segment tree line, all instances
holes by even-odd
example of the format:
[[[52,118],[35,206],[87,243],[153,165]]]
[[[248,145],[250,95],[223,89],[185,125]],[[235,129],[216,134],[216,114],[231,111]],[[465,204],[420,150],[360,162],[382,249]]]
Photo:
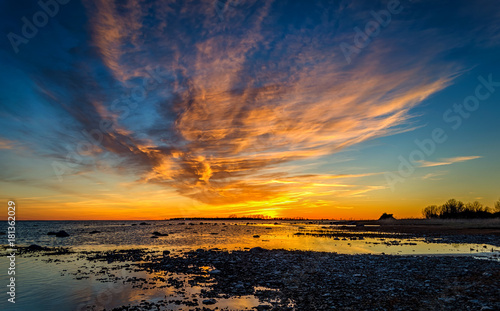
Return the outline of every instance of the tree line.
[[[432,205],[425,207],[422,211],[423,216],[428,219],[432,218],[451,219],[460,219],[483,218],[493,218],[500,217],[500,199],[494,203],[494,207],[493,209],[483,205],[477,201],[466,203],[453,199],[447,200],[447,202],[440,206]]]

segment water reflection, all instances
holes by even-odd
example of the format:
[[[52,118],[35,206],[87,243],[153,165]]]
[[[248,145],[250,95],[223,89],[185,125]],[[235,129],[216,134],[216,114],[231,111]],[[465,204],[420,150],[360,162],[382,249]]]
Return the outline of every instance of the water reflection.
[[[242,250],[258,247],[277,249],[304,250],[353,254],[434,255],[465,255],[480,259],[500,260],[498,247],[489,244],[457,243],[444,243],[439,239],[406,234],[365,230],[354,225],[332,225],[286,222],[279,223],[234,221],[188,222],[169,222],[161,221],[141,223],[136,222],[22,222],[18,223],[18,245],[67,246],[79,251],[103,251],[136,248],[144,248],[159,254],[168,250],[175,257],[187,251],[199,249],[228,250]],[[196,275],[165,272],[148,272],[134,268],[132,264],[94,261],[89,261],[76,254],[49,257],[18,257],[17,296],[16,310],[87,310],[90,305],[96,310],[111,309],[125,305],[140,305],[146,310],[153,302],[169,310],[184,310],[194,306],[243,310],[270,303],[259,300],[261,294],[274,289],[265,287],[254,287],[254,294],[234,297],[219,297],[214,301],[203,297],[203,292],[214,285],[212,275],[214,267],[201,266],[202,275]],[[64,230],[71,234],[66,238],[49,237],[46,232]],[[3,256],[0,260],[0,269],[6,272],[8,261]],[[7,285],[7,275],[1,274],[0,282]],[[0,310],[7,309],[3,300]],[[5,229],[5,224],[0,224],[0,232]]]
[[[218,248],[224,250],[240,250],[259,246],[274,249],[283,249],[321,251],[351,254],[359,253],[364,254],[450,254],[495,253],[499,248],[488,244],[462,244],[443,243],[437,239],[423,238],[408,234],[371,231],[350,230],[354,225],[332,225],[286,222],[279,223],[234,221],[189,222],[151,221],[143,223],[134,221],[86,221],[84,222],[19,222],[18,227],[18,244],[25,245],[36,244],[44,246],[69,246],[79,250],[100,250],[143,247],[155,250],[185,250]],[[47,231],[58,231],[64,230],[71,234],[65,239],[47,235]],[[0,231],[5,230],[3,222],[0,226]]]
[[[204,286],[190,286],[190,281],[197,276],[186,274],[181,274],[166,272],[156,272],[152,273],[132,268],[128,263],[112,264],[85,261],[76,254],[59,256],[55,258],[33,257],[19,257],[16,279],[18,283],[15,310],[29,310],[66,311],[75,310],[79,311],[88,310],[111,310],[125,305],[136,305],[147,309],[148,305],[155,304],[163,307],[167,310],[186,310],[195,306],[208,305],[212,308],[239,310],[251,309],[259,305],[268,305],[268,303],[259,301],[258,297],[251,295],[236,297],[220,297],[212,303],[201,297],[202,292],[207,290],[213,283],[209,276]],[[0,257],[0,270],[6,270],[8,266],[8,261]],[[4,284],[7,280],[3,273],[0,282]],[[1,310],[7,310],[3,300]]]

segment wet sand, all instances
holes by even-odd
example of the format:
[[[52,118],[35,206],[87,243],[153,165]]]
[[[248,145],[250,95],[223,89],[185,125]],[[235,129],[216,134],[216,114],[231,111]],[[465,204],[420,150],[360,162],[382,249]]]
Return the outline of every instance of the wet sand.
[[[328,225],[335,224],[345,231],[355,233],[362,232],[365,237],[370,236],[370,233],[376,234],[385,233],[389,238],[393,233],[395,238],[399,234],[403,234],[408,237],[423,238],[434,243],[467,243],[488,244],[500,247],[500,219],[455,220],[425,219],[404,219],[402,220],[387,220],[379,221],[377,220],[342,222],[343,223],[323,221],[318,222],[318,224]]]
[[[446,235],[470,235],[474,236],[479,235],[489,235],[496,236],[500,241],[500,219],[455,220],[423,219],[402,219],[404,220],[384,221],[359,221],[355,223],[369,226],[365,227],[358,226],[351,229],[358,230],[364,228],[364,230],[379,232],[391,232],[417,234],[421,235],[423,234],[427,235],[429,234],[437,236]],[[371,227],[368,225],[380,225],[377,227]]]

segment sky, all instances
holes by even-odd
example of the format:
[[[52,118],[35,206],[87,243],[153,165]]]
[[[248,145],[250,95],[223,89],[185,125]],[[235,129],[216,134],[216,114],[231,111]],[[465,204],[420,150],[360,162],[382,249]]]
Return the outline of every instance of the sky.
[[[156,1],[61,0],[23,1],[7,0],[0,3],[0,88],[0,202],[16,201],[18,219],[32,220],[67,219],[162,219],[174,217],[225,217],[229,215],[347,219],[375,219],[385,212],[394,214],[396,218],[421,217],[422,208],[454,198],[464,201],[477,201],[491,207],[500,196],[499,182],[500,162],[500,104],[500,4],[495,0],[383,1],[258,1],[254,0]]]

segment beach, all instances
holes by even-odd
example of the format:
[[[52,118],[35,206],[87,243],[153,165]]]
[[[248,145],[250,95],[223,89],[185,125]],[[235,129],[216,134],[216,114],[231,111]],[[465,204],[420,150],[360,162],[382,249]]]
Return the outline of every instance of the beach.
[[[59,310],[495,310],[500,308],[500,300],[498,296],[500,272],[500,243],[495,223],[476,223],[404,221],[399,222],[355,222],[307,221],[302,222],[240,221],[187,221],[148,222],[108,223],[99,233],[89,222],[72,226],[64,222],[70,237],[60,238],[43,236],[40,240],[53,242],[19,246],[17,254],[19,263],[18,310],[52,310],[56,305]],[[71,245],[69,238],[80,235],[97,240],[107,231],[115,230],[126,238],[128,229],[136,236],[138,232],[144,232],[150,245]],[[211,241],[204,248],[197,243],[181,245],[174,243],[176,235],[199,237],[193,240]],[[280,248],[271,242],[273,236],[281,242],[285,234],[295,247],[303,243],[303,249]],[[55,290],[48,293],[39,287],[45,277]],[[327,246],[338,246],[337,251],[320,251]],[[54,305],[39,305],[40,300],[53,301]],[[34,283],[24,287],[31,277],[37,278]],[[235,244],[233,239],[252,242]],[[364,250],[355,246],[365,244]],[[463,249],[464,244],[469,247],[468,252]],[[374,251],[369,252],[371,247],[379,247]],[[22,278],[23,270],[29,274]]]

